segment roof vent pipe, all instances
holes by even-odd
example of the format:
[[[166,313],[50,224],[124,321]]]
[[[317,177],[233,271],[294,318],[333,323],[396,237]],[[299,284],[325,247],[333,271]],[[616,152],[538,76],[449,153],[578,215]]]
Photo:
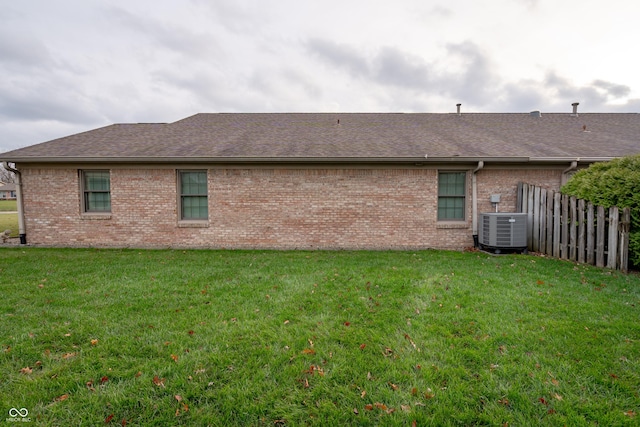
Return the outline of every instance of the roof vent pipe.
[[[577,111],[579,103],[577,102],[573,102],[572,105],[573,109],[572,116],[578,116],[578,112]]]
[[[461,105],[463,104],[459,103],[457,105],[456,103],[457,111],[457,115],[461,115]]]

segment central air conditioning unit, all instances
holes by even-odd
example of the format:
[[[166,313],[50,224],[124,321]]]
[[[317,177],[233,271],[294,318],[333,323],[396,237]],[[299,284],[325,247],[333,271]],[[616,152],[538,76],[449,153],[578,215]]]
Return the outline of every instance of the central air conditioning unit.
[[[527,213],[480,213],[478,242],[481,249],[489,249],[499,254],[502,250],[514,251],[521,251],[526,253],[528,244],[527,237]]]

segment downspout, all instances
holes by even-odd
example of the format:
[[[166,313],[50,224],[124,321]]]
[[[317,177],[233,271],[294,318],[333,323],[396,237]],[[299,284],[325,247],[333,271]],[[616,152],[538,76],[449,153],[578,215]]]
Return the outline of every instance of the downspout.
[[[15,174],[16,178],[16,198],[18,214],[18,222],[20,243],[24,245],[28,242],[26,242],[26,236],[24,214],[22,194],[22,182],[21,175],[20,171],[14,168],[9,166],[8,162],[4,161],[3,165],[5,169]]]
[[[479,161],[477,167],[473,170],[472,175],[472,231],[474,243],[474,247],[478,247],[478,208],[477,185],[477,174],[484,166],[484,161]]]

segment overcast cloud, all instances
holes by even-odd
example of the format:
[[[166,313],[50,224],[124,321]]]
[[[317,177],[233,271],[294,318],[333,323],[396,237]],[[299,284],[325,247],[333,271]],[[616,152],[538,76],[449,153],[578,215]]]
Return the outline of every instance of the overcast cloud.
[[[115,123],[128,122],[172,122],[199,112],[453,112],[457,103],[467,112],[570,112],[572,102],[580,102],[580,112],[639,112],[640,90],[637,53],[639,3],[626,0],[399,0],[394,2],[374,0],[29,0],[3,3],[0,13],[0,152]]]

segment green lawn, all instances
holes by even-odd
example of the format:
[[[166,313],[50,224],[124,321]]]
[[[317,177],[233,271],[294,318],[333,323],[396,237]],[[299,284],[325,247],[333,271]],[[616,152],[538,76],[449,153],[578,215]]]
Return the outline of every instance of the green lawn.
[[[0,200],[0,212],[5,212],[9,211],[12,212],[17,211],[17,204],[16,200]]]
[[[11,236],[16,238],[19,234],[18,223],[18,218],[17,213],[0,213],[0,234],[6,230],[11,230]]]
[[[497,257],[477,252],[320,252],[77,250],[70,249],[0,248],[0,410],[26,408],[33,426],[119,425],[249,425],[280,426],[313,425],[524,426],[639,425],[640,404],[640,277],[540,257],[511,255]]]

